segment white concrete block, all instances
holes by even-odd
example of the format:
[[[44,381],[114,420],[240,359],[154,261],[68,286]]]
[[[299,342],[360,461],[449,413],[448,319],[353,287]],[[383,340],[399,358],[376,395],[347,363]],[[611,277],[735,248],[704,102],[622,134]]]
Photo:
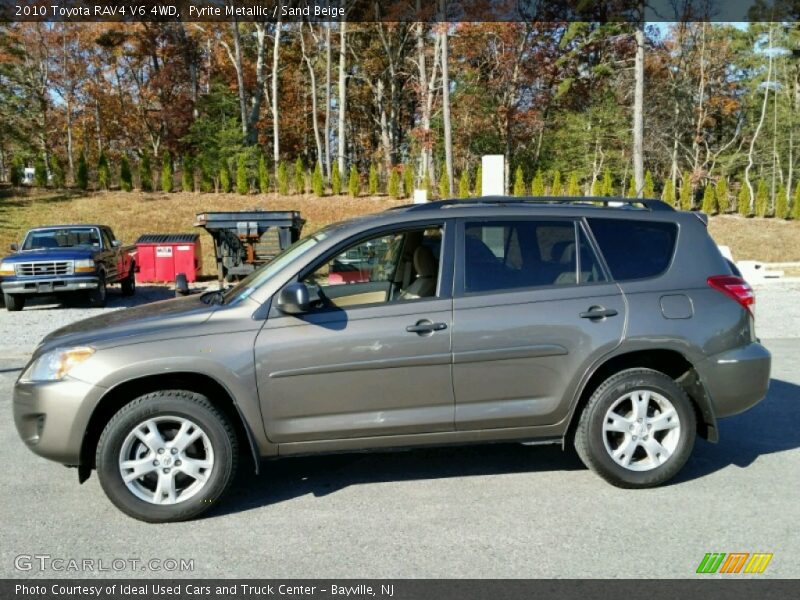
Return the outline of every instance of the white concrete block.
[[[505,171],[504,159],[503,155],[486,155],[482,157],[482,185],[481,196],[500,196],[504,195],[505,191],[504,187]]]

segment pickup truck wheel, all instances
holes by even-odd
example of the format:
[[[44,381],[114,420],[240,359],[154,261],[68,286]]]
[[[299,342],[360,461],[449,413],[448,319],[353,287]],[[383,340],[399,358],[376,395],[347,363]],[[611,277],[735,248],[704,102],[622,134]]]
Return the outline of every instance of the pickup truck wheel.
[[[102,308],[106,306],[107,300],[107,286],[104,274],[100,273],[98,276],[98,284],[96,288],[89,293],[89,302],[92,307]]]
[[[183,390],[164,390],[141,396],[125,406],[113,416],[101,434],[96,453],[96,463],[99,480],[107,496],[121,510],[133,518],[148,522],[175,522],[195,518],[218,502],[233,480],[237,464],[238,452],[237,440],[230,421],[203,395]]]
[[[5,305],[8,311],[13,312],[22,311],[25,305],[26,299],[24,295],[8,294],[4,293],[3,296]]]
[[[121,292],[123,296],[129,297],[135,294],[136,283],[135,278],[135,273],[133,267],[132,267],[130,272],[126,278],[121,281]]]
[[[626,488],[645,488],[660,485],[675,476],[685,464],[692,452],[696,435],[696,417],[693,405],[683,388],[667,375],[651,369],[637,368],[622,371],[609,378],[598,387],[582,412],[575,436],[575,447],[584,464],[614,486]]]

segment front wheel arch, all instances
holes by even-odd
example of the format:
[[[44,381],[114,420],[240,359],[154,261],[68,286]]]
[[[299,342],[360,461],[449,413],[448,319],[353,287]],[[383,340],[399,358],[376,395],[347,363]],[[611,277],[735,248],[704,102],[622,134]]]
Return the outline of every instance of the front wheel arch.
[[[179,389],[202,394],[208,397],[212,404],[223,411],[233,425],[240,447],[249,447],[255,473],[259,474],[260,453],[252,431],[231,394],[223,384],[205,374],[193,372],[179,372],[166,375],[146,376],[126,381],[108,390],[95,407],[87,425],[80,451],[79,478],[80,484],[88,480],[94,467],[95,454],[100,436],[106,425],[121,408],[138,397],[151,392],[169,389]]]

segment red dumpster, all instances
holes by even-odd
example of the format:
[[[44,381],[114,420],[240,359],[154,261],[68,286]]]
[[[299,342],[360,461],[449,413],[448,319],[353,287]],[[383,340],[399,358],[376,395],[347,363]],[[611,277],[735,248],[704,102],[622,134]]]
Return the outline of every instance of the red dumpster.
[[[160,282],[174,282],[177,274],[184,273],[188,282],[195,282],[202,268],[201,246],[198,234],[146,234],[139,237],[136,243],[138,253],[137,258],[138,272],[136,276],[137,283]]]

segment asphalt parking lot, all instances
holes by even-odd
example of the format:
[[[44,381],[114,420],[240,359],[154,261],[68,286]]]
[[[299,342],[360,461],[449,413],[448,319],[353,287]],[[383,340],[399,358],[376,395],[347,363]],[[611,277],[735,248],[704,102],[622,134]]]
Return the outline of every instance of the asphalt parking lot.
[[[773,353],[773,380],[768,398],[749,412],[722,421],[719,445],[699,440],[688,465],[674,482],[657,490],[629,491],[613,488],[584,468],[572,450],[511,444],[291,459],[265,463],[260,476],[242,472],[232,494],[204,519],[182,524],[146,525],[122,515],[105,497],[95,477],[79,487],[76,472],[33,456],[18,439],[11,417],[11,390],[29,347],[11,343],[15,328],[8,312],[0,320],[0,398],[6,418],[0,420],[0,455],[5,469],[0,494],[2,505],[0,569],[1,577],[367,577],[502,577],[690,577],[706,552],[774,552],[774,557],[762,577],[800,577],[800,502],[800,368],[800,321],[789,320],[775,308],[798,298],[795,290],[788,298],[759,306],[759,321],[769,321],[767,345]],[[41,571],[39,559],[18,560],[19,556],[102,561],[107,572]],[[193,570],[180,572],[164,570],[170,559],[193,561]],[[66,318],[58,309],[22,312],[49,314],[51,319]],[[118,572],[110,566],[115,559],[126,563]]]

